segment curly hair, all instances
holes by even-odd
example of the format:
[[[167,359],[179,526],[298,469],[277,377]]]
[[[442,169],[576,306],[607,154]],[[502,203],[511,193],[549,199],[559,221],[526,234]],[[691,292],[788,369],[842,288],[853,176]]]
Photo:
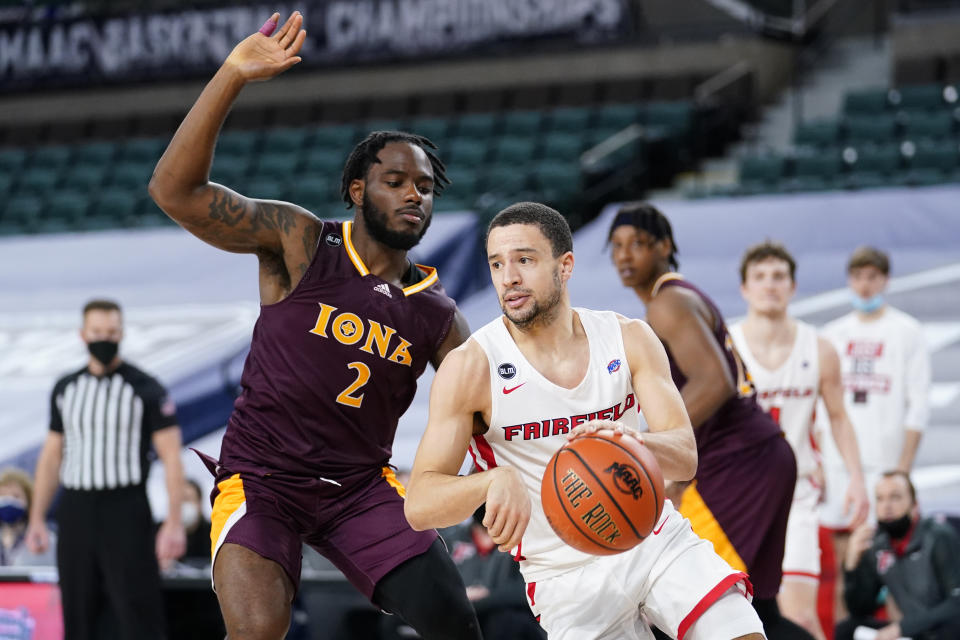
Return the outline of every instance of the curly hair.
[[[673,237],[671,224],[664,214],[651,204],[644,202],[635,202],[622,205],[609,228],[607,242],[611,240],[615,229],[620,226],[627,225],[646,232],[656,241],[668,239],[671,245],[671,250],[668,259],[669,264],[673,270],[677,270],[679,266],[677,258],[679,251]]]
[[[348,157],[342,174],[341,185],[341,196],[349,210],[354,204],[350,196],[349,187],[354,179],[364,179],[372,164],[380,162],[377,155],[389,142],[404,142],[418,146],[425,152],[431,164],[434,175],[434,181],[433,192],[435,196],[441,195],[445,187],[451,183],[445,172],[445,166],[435,152],[438,148],[434,143],[424,136],[400,131],[373,131],[363,140],[356,145]]]

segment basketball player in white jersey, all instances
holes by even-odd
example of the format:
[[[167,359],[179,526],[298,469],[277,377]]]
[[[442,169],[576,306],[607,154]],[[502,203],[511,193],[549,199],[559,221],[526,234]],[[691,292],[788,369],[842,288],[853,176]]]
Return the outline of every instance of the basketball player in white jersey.
[[[482,328],[444,360],[432,385],[428,425],[416,456],[405,506],[406,517],[415,529],[448,526],[465,520],[481,504],[487,504],[484,524],[502,551],[510,551],[520,563],[531,608],[552,640],[580,640],[598,638],[639,640],[653,638],[648,622],[674,638],[723,640],[764,638],[761,622],[747,599],[750,581],[716,555],[710,543],[699,538],[668,500],[653,533],[630,551],[611,556],[592,556],[573,549],[559,539],[546,521],[540,501],[541,480],[551,455],[575,434],[600,428],[618,430],[640,439],[655,455],[666,480],[690,480],[696,471],[696,447],[690,422],[671,376],[663,346],[645,323],[613,314],[571,307],[566,286],[574,265],[571,230],[560,213],[538,203],[517,203],[500,212],[490,224],[487,240],[488,262],[504,315]],[[461,477],[457,475],[469,447],[479,473]],[[641,408],[650,431],[639,434]]]
[[[818,503],[821,489],[816,479],[819,462],[813,439],[813,425],[818,398],[822,398],[831,427],[832,434],[851,478],[846,488],[845,509],[858,524],[865,520],[869,504],[862,472],[856,435],[844,408],[839,357],[828,341],[818,336],[814,327],[789,317],[786,309],[796,290],[794,259],[782,245],[768,241],[748,248],[740,263],[741,293],[748,305],[747,319],[728,327],[735,345],[756,387],[758,402],[780,425],[794,450],[798,465],[797,483],[787,526],[782,585],[777,601],[784,616],[802,626],[819,640],[826,638],[817,617],[817,598],[820,570]]]

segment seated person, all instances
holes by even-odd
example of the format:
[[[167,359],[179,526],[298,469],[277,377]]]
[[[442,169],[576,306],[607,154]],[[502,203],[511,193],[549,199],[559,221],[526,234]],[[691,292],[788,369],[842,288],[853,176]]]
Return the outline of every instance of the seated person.
[[[56,566],[55,541],[51,534],[51,543],[44,552],[35,554],[28,550],[25,541],[25,537],[32,498],[33,484],[29,474],[13,467],[0,471],[0,566]]]
[[[182,520],[186,533],[186,551],[183,558],[192,561],[201,561],[206,565],[210,565],[211,549],[211,523],[205,516],[202,506],[203,492],[198,483],[191,479],[185,479],[184,484],[182,504]]]
[[[960,537],[954,529],[931,518],[920,518],[914,487],[908,475],[901,471],[887,471],[876,484],[877,529],[868,523],[858,527],[851,536],[844,564],[844,596],[851,616],[837,624],[835,640],[853,640],[856,629],[861,626],[878,629],[876,640],[895,640],[903,636],[916,640],[954,640],[960,637]],[[902,613],[901,620],[881,621],[872,617],[878,606],[878,596],[884,586]]]

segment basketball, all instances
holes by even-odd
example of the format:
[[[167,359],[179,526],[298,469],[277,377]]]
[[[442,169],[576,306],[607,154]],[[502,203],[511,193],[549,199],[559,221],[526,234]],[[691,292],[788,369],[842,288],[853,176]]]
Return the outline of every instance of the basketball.
[[[653,530],[662,512],[664,497],[664,484],[661,471],[653,454],[636,439],[628,435],[609,432],[597,432],[582,435],[568,442],[553,455],[546,468],[541,487],[541,501],[546,518],[557,535],[567,544],[581,551],[596,555],[612,555],[628,550],[643,541]]]

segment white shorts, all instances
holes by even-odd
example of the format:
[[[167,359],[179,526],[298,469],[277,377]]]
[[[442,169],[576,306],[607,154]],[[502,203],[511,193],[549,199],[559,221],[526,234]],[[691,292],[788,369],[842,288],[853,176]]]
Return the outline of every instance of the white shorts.
[[[849,475],[844,467],[834,467],[825,465],[823,470],[825,478],[824,500],[820,506],[820,524],[826,528],[838,530],[849,530],[853,514],[847,514],[844,510],[844,503],[849,482]],[[875,490],[876,484],[880,477],[880,472],[864,469],[865,484],[870,506],[868,518],[871,522],[875,520]]]
[[[819,523],[819,505],[820,491],[809,476],[800,476],[797,481],[787,525],[783,566],[783,579],[797,579],[818,582],[820,574],[820,553],[818,533]]]
[[[531,609],[552,640],[591,640],[595,639],[646,640],[653,638],[647,621],[677,640],[710,640],[763,632],[761,622],[749,602],[752,590],[745,574],[734,570],[714,552],[712,544],[695,535],[689,523],[667,502],[654,534],[630,551],[610,556],[599,556],[588,564],[560,575],[526,585]],[[719,622],[699,624],[708,613]]]

